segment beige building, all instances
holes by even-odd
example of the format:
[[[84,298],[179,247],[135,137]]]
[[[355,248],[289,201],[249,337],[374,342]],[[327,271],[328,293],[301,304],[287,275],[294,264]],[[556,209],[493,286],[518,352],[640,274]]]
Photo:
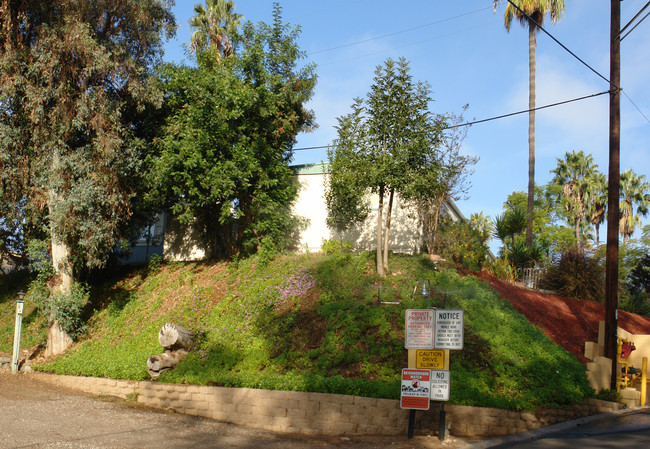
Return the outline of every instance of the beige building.
[[[342,236],[327,227],[327,209],[324,197],[328,170],[328,163],[321,163],[293,166],[300,187],[298,197],[292,209],[293,215],[307,219],[308,225],[302,231],[296,246],[298,251],[319,252],[325,240],[341,240],[352,242],[355,251],[374,250],[376,246],[376,223],[378,203],[378,195],[369,195],[371,211],[368,217],[363,223],[348,230]],[[160,215],[156,223],[149,232],[145,233],[134,249],[135,257],[127,262],[142,262],[153,253],[160,254],[165,260],[180,261],[194,261],[206,259],[207,255],[200,234],[190,225],[184,225],[168,213]],[[390,250],[394,252],[416,254],[422,250],[422,225],[414,209],[406,204],[396,195],[391,216]],[[466,219],[453,203],[446,203],[446,210],[454,221]]]
[[[299,195],[293,209],[294,215],[309,219],[309,225],[301,234],[299,248],[308,251],[319,251],[323,242],[327,240],[337,240],[341,239],[353,243],[355,250],[359,251],[376,249],[376,229],[378,202],[378,195],[369,195],[371,212],[366,220],[360,225],[354,227],[346,232],[342,236],[327,227],[327,209],[324,195],[328,170],[328,164],[322,163],[301,165],[293,167],[300,185]],[[394,199],[391,220],[390,244],[389,249],[394,252],[415,254],[420,252],[422,248],[422,225],[416,211],[396,195]],[[466,219],[453,203],[449,203],[445,206],[452,219],[456,221]]]

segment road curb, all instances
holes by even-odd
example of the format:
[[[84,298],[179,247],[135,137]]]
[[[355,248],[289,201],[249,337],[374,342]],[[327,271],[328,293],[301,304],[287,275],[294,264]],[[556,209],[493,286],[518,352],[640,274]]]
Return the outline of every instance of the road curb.
[[[465,446],[463,449],[475,449],[504,448],[548,437],[559,433],[586,425],[595,424],[622,417],[643,411],[650,411],[650,406],[627,408],[615,411],[585,417],[552,425],[542,428],[530,431],[512,435],[483,441]]]

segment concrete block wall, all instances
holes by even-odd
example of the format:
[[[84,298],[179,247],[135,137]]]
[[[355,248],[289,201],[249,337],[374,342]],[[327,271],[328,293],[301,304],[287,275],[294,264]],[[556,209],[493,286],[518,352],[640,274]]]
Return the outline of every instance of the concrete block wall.
[[[115,396],[125,399],[129,399],[150,407],[203,417],[245,426],[255,427],[278,432],[297,433],[316,435],[395,435],[407,432],[409,411],[401,409],[397,400],[381,399],[342,395],[202,386],[70,376],[59,376],[40,373],[33,373],[36,378],[44,382],[93,394]],[[585,404],[578,404],[568,409],[541,408],[534,413],[447,404],[445,408],[450,434],[458,436],[476,437],[502,436],[535,429],[566,420],[621,409],[624,405],[589,399]],[[416,412],[416,434],[429,434],[437,432],[440,403],[433,403],[430,410]]]

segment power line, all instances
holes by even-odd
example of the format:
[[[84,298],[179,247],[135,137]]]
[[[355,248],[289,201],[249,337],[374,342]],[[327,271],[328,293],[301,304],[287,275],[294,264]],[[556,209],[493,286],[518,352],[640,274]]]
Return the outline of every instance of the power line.
[[[624,95],[637,110],[644,118],[650,125],[650,121],[648,118],[635,103],[627,94],[624,90],[621,90],[621,91]]]
[[[620,38],[621,41],[635,29],[650,13],[650,12],[645,15],[640,21],[622,37],[619,36],[622,36],[621,35],[627,28],[629,26],[637,19],[644,10],[650,6],[650,0],[619,32],[613,39]]]
[[[610,93],[610,90],[601,92],[563,101],[537,107],[532,109],[528,109],[483,119],[450,126],[443,128],[444,130],[448,129],[452,129],[465,126],[470,126],[476,124],[492,121],[526,113],[533,111],[541,110],[587,99],[596,97]],[[317,146],[291,149],[293,151],[311,150],[328,148],[332,145],[324,145],[322,146]]]
[[[570,50],[533,19],[520,8],[511,1],[513,0],[507,0],[510,4],[529,20],[532,23],[546,34],[566,51],[590,70],[598,76],[604,80],[611,86],[617,89],[621,89],[620,87],[612,84],[606,77],[602,75]]]
[[[443,129],[450,129],[477,124],[513,116],[539,110],[562,105],[607,94],[611,91],[604,91],[599,93],[588,95],[572,99],[559,102],[538,107],[510,113],[506,114],[485,119],[478,120],[461,124],[450,126]]]
[[[423,28],[442,23],[480,12],[491,8],[484,8],[465,13],[436,21],[402,30],[391,33],[370,38],[361,41],[340,45],[338,46],[312,52],[307,54],[307,56],[327,52],[361,44],[372,41],[401,34]]]

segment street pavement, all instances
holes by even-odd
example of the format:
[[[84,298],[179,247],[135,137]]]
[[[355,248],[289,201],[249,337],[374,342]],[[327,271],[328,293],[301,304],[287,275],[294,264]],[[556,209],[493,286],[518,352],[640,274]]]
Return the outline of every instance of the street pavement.
[[[557,424],[533,431],[502,438],[483,441],[467,447],[473,449],[506,448],[547,449],[579,448],[602,449],[618,448],[641,449],[650,448],[650,407],[639,407],[631,409],[624,409],[616,412],[597,415]]]

